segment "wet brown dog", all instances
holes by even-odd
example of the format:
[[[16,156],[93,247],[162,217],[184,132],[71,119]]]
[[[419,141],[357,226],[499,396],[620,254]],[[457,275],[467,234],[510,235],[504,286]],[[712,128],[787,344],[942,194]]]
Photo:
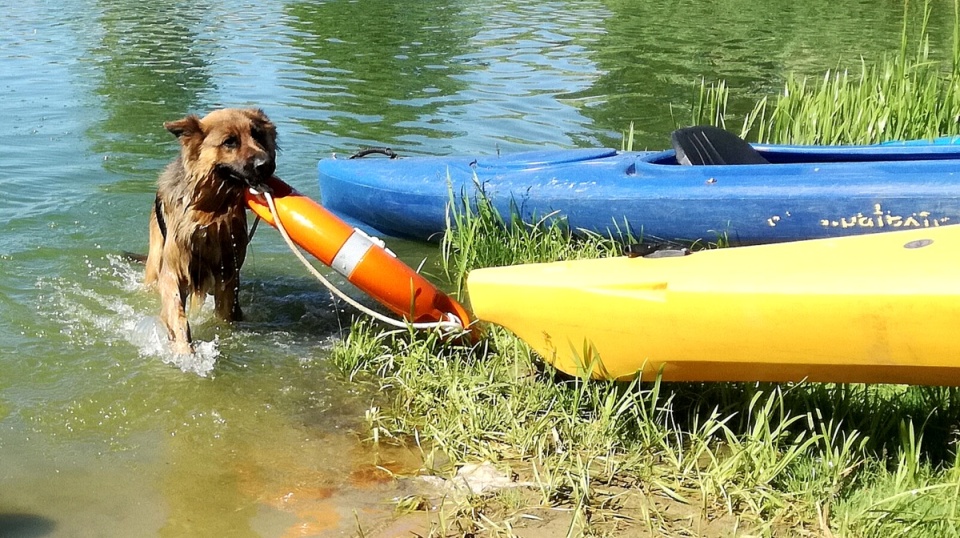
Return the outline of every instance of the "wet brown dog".
[[[181,146],[180,156],[168,165],[158,179],[158,190],[149,225],[150,238],[145,277],[146,285],[157,284],[162,300],[161,319],[168,331],[174,353],[189,353],[193,351],[190,330],[185,311],[188,299],[192,296],[201,303],[208,293],[214,295],[216,315],[225,320],[240,321],[242,314],[238,299],[239,272],[245,258],[248,236],[244,191],[249,187],[266,190],[265,183],[275,172],[276,144],[276,127],[259,109],[220,109],[200,119],[192,115],[176,121],[165,123],[164,127],[178,138]]]

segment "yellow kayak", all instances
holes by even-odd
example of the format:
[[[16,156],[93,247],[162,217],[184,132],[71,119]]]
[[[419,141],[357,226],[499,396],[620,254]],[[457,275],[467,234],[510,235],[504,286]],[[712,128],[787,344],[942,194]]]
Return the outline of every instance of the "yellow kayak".
[[[678,257],[642,258],[622,257],[472,270],[466,286],[477,318],[500,325],[515,333],[562,372],[605,379],[653,378],[661,368],[664,381],[810,381],[960,385],[960,225],[867,235],[704,251]]]

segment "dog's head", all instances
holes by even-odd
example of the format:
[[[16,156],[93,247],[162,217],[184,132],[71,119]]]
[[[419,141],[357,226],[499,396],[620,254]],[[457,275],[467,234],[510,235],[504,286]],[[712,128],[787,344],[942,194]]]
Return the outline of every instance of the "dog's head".
[[[182,146],[183,164],[190,174],[196,176],[214,175],[226,182],[235,182],[262,190],[267,189],[266,182],[274,174],[277,147],[276,142],[276,127],[261,110],[228,108],[214,111],[201,119],[193,114],[179,120],[165,123],[164,127],[178,138]]]

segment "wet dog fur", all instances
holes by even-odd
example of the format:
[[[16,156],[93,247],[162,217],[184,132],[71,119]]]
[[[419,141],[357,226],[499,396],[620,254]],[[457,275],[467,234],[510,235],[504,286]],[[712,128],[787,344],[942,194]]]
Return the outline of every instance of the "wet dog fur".
[[[156,200],[149,219],[149,249],[146,262],[145,282],[158,288],[161,298],[161,320],[167,329],[173,352],[183,354],[193,352],[190,329],[186,314],[187,301],[191,298],[202,303],[208,293],[214,295],[216,315],[223,320],[236,321],[243,317],[238,298],[240,269],[245,259],[248,236],[244,191],[249,187],[268,191],[265,182],[273,176],[277,149],[275,126],[260,109],[219,109],[201,119],[193,115],[163,125],[180,141],[180,154],[159,176]]]

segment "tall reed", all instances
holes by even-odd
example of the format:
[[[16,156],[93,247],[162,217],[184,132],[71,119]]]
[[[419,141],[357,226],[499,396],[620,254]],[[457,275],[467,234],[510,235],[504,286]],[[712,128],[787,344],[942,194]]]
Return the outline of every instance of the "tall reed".
[[[624,243],[634,242],[634,238],[626,224],[621,227],[611,220],[611,232],[606,236],[584,230],[571,231],[564,218],[551,214],[541,216],[534,222],[526,222],[520,217],[519,210],[512,203],[508,216],[501,215],[479,180],[475,178],[472,194],[450,190],[447,208],[447,226],[441,242],[441,266],[445,275],[459,292],[463,289],[465,277],[470,270],[481,267],[497,266],[611,256],[620,254]]]
[[[960,2],[954,0],[954,30],[952,56],[947,63],[931,60],[928,27],[931,10],[928,0],[923,7],[917,41],[911,50],[909,26],[909,4],[905,4],[900,48],[896,56],[885,56],[875,65],[861,61],[858,70],[828,70],[820,80],[788,75],[783,91],[774,97],[760,99],[743,120],[740,130],[741,137],[763,143],[829,144],[869,144],[892,140],[931,139],[939,136],[960,134]],[[730,88],[722,81],[709,84],[703,80],[693,106],[692,124],[709,124],[724,127],[731,118],[726,111]]]

